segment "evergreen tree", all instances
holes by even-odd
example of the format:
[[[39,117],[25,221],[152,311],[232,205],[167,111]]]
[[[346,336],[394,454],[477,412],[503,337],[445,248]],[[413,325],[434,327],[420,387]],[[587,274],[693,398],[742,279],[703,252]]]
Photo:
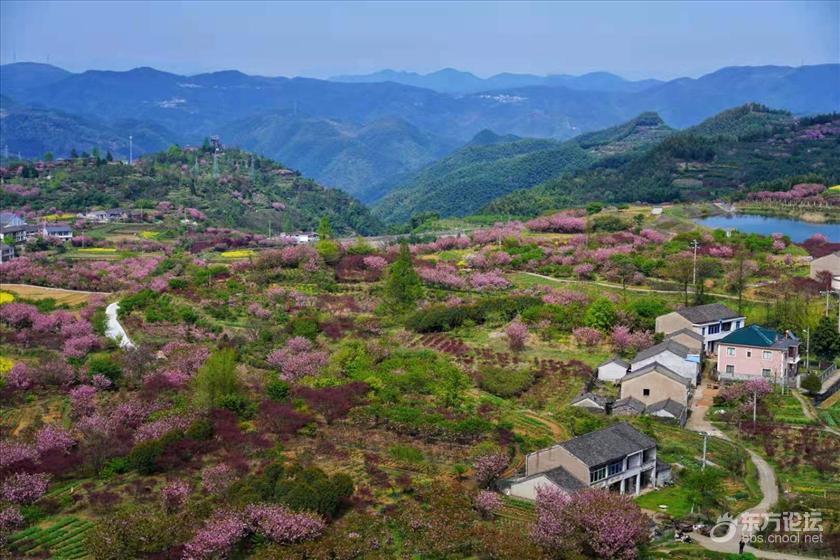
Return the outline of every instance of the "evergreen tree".
[[[834,320],[828,316],[823,316],[820,320],[813,334],[812,341],[812,348],[817,356],[826,360],[833,361],[840,352],[840,335],[837,330],[837,326]]]
[[[320,218],[319,224],[317,230],[320,239],[323,240],[329,239],[333,237],[333,231],[331,226],[327,217],[324,216]]]
[[[215,351],[197,373],[194,381],[196,402],[201,407],[211,408],[219,406],[225,397],[239,394],[240,385],[236,369],[236,356],[234,350],[230,348],[226,348]]]
[[[413,267],[411,255],[407,244],[403,243],[400,248],[399,256],[389,268],[385,287],[386,298],[391,304],[400,308],[405,308],[411,305],[423,296],[423,290],[420,279]]]

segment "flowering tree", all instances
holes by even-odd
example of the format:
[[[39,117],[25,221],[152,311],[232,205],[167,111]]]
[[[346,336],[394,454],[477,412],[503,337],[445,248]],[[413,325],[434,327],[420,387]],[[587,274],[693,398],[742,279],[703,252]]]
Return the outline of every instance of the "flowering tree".
[[[35,447],[39,454],[43,454],[52,451],[60,451],[66,453],[76,443],[74,439],[66,429],[53,425],[47,425],[40,430],[36,436],[36,440]]]
[[[267,362],[280,370],[280,377],[287,381],[294,381],[304,376],[317,374],[327,363],[328,357],[326,352],[314,350],[312,342],[304,337],[293,337],[287,342],[284,348],[275,351],[268,355]]]
[[[90,415],[95,409],[96,403],[95,401],[97,389],[90,385],[81,385],[70,390],[68,394],[72,411],[74,416],[78,417]]]
[[[527,326],[518,320],[515,320],[509,324],[505,331],[508,338],[509,346],[512,351],[518,352],[523,350],[528,336],[528,330]]]
[[[586,227],[586,219],[572,216],[565,213],[561,213],[548,216],[540,217],[526,222],[525,226],[532,231],[545,232],[568,233],[576,233],[583,232]]]
[[[638,557],[638,547],[648,540],[650,522],[630,497],[595,489],[588,489],[569,495],[557,488],[550,486],[537,488],[537,521],[533,529],[533,537],[542,546],[550,551],[573,551],[589,558],[631,560]]]
[[[482,488],[487,487],[494,483],[498,477],[508,465],[509,462],[507,457],[498,453],[479,456],[474,464],[474,476],[477,484]]]
[[[0,487],[0,498],[4,501],[21,504],[25,504],[33,502],[45,494],[50,480],[50,475],[42,473],[37,473],[33,474],[20,472],[10,475],[5,479]]]
[[[199,530],[190,542],[185,545],[183,560],[203,560],[221,556],[226,553],[248,533],[248,524],[239,513],[227,510],[222,510],[215,513],[203,528]]]
[[[589,327],[579,327],[574,329],[572,333],[578,345],[584,346],[590,348],[599,345],[602,340],[602,336],[599,330]]]
[[[475,499],[475,509],[486,519],[492,518],[493,514],[501,508],[502,504],[501,499],[497,493],[485,490],[480,490]]]
[[[584,263],[579,265],[575,266],[573,270],[576,276],[581,279],[586,279],[591,278],[593,271],[594,273],[595,266],[590,263]]]
[[[179,510],[186,501],[190,493],[190,485],[186,481],[180,480],[173,480],[165,485],[161,490],[161,497],[165,511],[172,512]]]
[[[202,472],[202,486],[204,490],[212,494],[219,494],[228,488],[237,478],[235,469],[227,464],[223,463],[221,464],[205,468]]]
[[[275,543],[291,543],[311,539],[319,535],[325,529],[325,523],[319,516],[308,513],[295,513],[283,506],[270,504],[257,504],[248,506],[245,510],[245,516],[253,531],[264,536]]]

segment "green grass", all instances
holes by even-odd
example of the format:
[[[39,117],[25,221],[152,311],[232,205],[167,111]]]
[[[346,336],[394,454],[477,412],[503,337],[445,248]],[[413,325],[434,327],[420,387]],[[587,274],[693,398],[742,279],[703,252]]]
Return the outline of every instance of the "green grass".
[[[691,501],[687,489],[679,485],[675,485],[651,492],[638,497],[634,500],[641,508],[654,511],[663,511],[658,507],[663,504],[669,507],[664,511],[675,517],[683,517],[687,515],[691,512]]]
[[[44,556],[54,559],[76,559],[88,557],[84,544],[84,534],[93,527],[93,522],[71,516],[67,517],[57,518],[51,525],[44,527],[35,526],[12,534],[8,539],[8,547],[11,552],[19,556]]]

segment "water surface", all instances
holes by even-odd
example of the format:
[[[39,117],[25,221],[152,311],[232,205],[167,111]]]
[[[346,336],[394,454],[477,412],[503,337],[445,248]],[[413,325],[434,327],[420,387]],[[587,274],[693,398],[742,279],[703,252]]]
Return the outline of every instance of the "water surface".
[[[788,235],[793,242],[802,242],[817,233],[821,233],[827,237],[829,241],[840,242],[840,224],[818,224],[787,218],[741,214],[734,215],[721,215],[693,220],[698,224],[715,229],[734,229],[747,233],[754,233],[764,235],[770,235],[774,233],[782,233]]]

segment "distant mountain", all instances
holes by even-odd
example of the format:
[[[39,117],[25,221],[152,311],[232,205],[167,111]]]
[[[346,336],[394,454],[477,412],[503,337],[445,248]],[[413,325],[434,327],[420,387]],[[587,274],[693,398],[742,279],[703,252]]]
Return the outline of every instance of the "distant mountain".
[[[72,134],[47,135],[50,130],[73,130],[56,126],[33,127],[29,135],[2,132],[12,152],[28,150],[30,145],[57,152],[96,137],[89,128],[99,122],[104,128],[100,133],[124,138],[131,134],[157,139],[150,148],[173,142],[197,144],[210,134],[229,133],[243,146],[279,156],[289,165],[303,168],[328,183],[377,197],[398,185],[420,165],[446,152],[454,143],[466,143],[485,128],[500,135],[563,140],[620,124],[644,112],[655,111],[671,125],[680,128],[692,126],[724,110],[752,101],[804,115],[840,110],[840,65],[729,68],[695,79],[679,79],[663,83],[629,82],[607,73],[543,77],[534,85],[528,75],[503,74],[484,80],[451,69],[436,73],[432,78],[457,90],[482,81],[481,92],[447,93],[392,81],[355,83],[299,78],[250,76],[234,70],[185,76],[143,67],[123,72],[91,71],[75,74],[42,65],[22,63],[1,66],[0,93],[34,110],[56,111],[85,123],[74,143]],[[290,113],[312,119],[297,132],[289,131],[282,115]],[[261,115],[270,120],[270,125],[257,123]],[[392,154],[377,153],[384,149],[397,151]]]
[[[131,166],[120,162],[95,162],[92,157],[55,162],[39,176],[32,178],[15,177],[15,183],[40,187],[38,195],[25,197],[0,189],[0,209],[15,208],[25,204],[34,209],[59,208],[66,211],[82,211],[95,207],[134,206],[139,201],[167,201],[178,207],[196,208],[206,214],[206,225],[232,227],[264,233],[271,227],[274,232],[316,228],[321,218],[326,217],[336,232],[343,235],[374,234],[382,231],[382,226],[359,201],[339,190],[326,188],[269,159],[236,149],[225,149],[217,155],[218,174],[214,174],[213,151],[209,148],[172,149],[145,155]]]
[[[407,122],[394,117],[385,117],[364,125],[330,119],[296,115],[288,110],[251,116],[220,127],[220,133],[226,142],[246,148],[279,160],[326,185],[337,187],[355,195],[376,187],[385,178],[411,172],[441,157],[456,147],[457,143],[420,130]]]
[[[5,96],[0,96],[0,147],[9,147],[10,152],[26,158],[40,158],[47,152],[51,152],[57,157],[67,157],[74,148],[79,152],[90,152],[97,146],[103,154],[109,151],[117,158],[127,159],[129,150],[128,134],[120,131],[130,130],[133,135],[133,146],[135,155],[164,149],[176,140],[175,134],[158,125],[130,120],[117,121],[112,125],[55,110],[27,106],[16,102]]]
[[[654,86],[664,82],[652,79],[637,81],[629,81],[609,72],[595,72],[578,76],[568,75],[553,75],[543,76],[528,74],[501,73],[485,79],[480,78],[471,73],[449,68],[426,74],[402,71],[385,70],[363,75],[346,75],[331,77],[331,81],[351,83],[367,83],[390,82],[431,89],[442,93],[461,94],[533,86],[560,86],[575,90],[637,92]]]
[[[529,189],[515,191],[490,203],[481,211],[527,217],[595,200],[615,203],[641,201],[654,203],[685,200],[707,200],[727,196],[741,197],[745,188],[780,188],[796,182],[821,182],[832,184],[840,183],[840,115],[834,114],[797,119],[787,113],[752,104],[747,106],[727,111],[685,131],[670,135],[649,150],[605,158],[588,168],[571,171]]]
[[[472,214],[495,198],[519,189],[528,188],[565,173],[594,165],[600,158],[630,152],[656,142],[673,132],[656,114],[646,113],[622,125],[596,133],[587,134],[562,143],[554,140],[522,139],[499,143],[500,137],[488,131],[484,131],[465,147],[420,171],[401,186],[388,194],[374,206],[374,214],[390,222],[403,222],[418,212],[432,211],[444,216]]]
[[[47,64],[26,62],[0,65],[0,86],[4,95],[14,97],[30,89],[47,86],[68,77],[71,73],[58,67]]]

